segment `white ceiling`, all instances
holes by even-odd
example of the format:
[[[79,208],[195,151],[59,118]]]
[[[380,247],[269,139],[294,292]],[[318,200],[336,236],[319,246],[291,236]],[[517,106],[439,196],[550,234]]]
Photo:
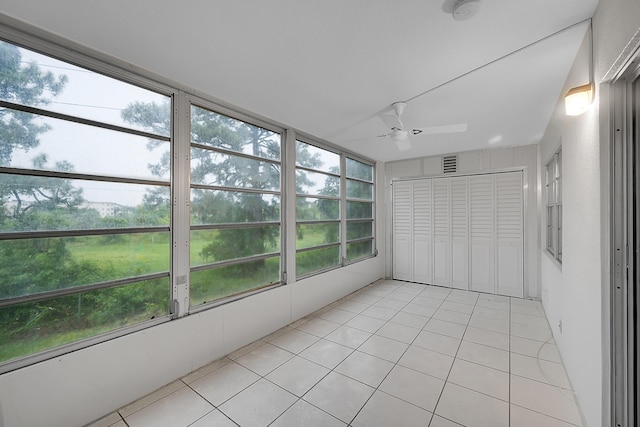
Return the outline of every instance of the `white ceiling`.
[[[593,15],[598,0],[482,0],[480,12],[469,21],[454,21],[450,13],[454,0],[108,0],[6,0],[0,6],[0,12],[137,65],[226,102],[374,159],[384,161],[469,150],[536,143],[543,133],[589,24],[583,21]],[[413,149],[400,152],[389,139],[375,137],[389,131],[377,115],[397,101],[409,101],[403,120],[407,128],[468,123],[467,133],[412,136]]]

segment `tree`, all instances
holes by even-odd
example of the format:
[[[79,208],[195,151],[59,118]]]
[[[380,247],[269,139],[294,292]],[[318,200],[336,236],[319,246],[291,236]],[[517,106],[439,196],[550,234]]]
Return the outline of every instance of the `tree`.
[[[280,218],[280,200],[269,196],[262,191],[276,191],[280,189],[281,171],[280,164],[257,159],[280,160],[280,138],[274,137],[274,132],[194,106],[191,111],[191,140],[196,143],[234,152],[248,154],[256,158],[250,158],[208,150],[192,148],[191,171],[192,183],[225,187],[239,191],[216,191],[192,188],[191,218],[193,224],[237,224],[237,226],[218,230],[211,241],[203,247],[200,256],[212,262],[228,260],[277,251],[279,232],[278,227],[248,227],[241,225],[247,223],[278,222]],[[135,103],[121,113],[124,120],[142,126],[151,132],[162,132],[169,128],[168,124],[161,123],[160,119],[169,106],[153,103]],[[236,268],[226,268],[233,274],[249,274],[262,268],[263,263],[256,262]],[[171,168],[167,155],[159,164],[149,166],[150,170],[159,175]],[[318,164],[320,158],[306,151],[299,155],[306,166],[311,167]],[[155,199],[156,195],[148,194],[149,199]]]
[[[131,271],[124,272],[100,254],[98,260],[86,261],[77,255],[78,247],[94,250],[98,236],[54,235],[57,230],[88,230],[96,228],[134,227],[168,222],[169,210],[149,209],[161,203],[168,193],[148,194],[144,207],[128,208],[122,207],[117,215],[101,218],[97,210],[83,207],[82,188],[74,186],[74,181],[58,174],[73,172],[73,165],[67,161],[50,162],[45,154],[33,156],[30,168],[20,170],[6,169],[0,175],[0,232],[4,234],[0,242],[0,300],[34,295],[136,275],[142,268],[131,262]],[[168,311],[168,277],[118,286],[10,305],[0,310],[0,361],[34,352],[91,335]],[[43,71],[38,64],[25,62],[20,48],[0,40],[0,100],[5,102],[0,111],[0,168],[20,168],[13,160],[17,152],[28,152],[40,146],[40,136],[50,130],[39,115],[21,112],[19,107],[13,108],[12,104],[43,109],[63,91],[68,78]],[[53,236],[46,233],[33,237],[23,232],[52,231]],[[144,111],[132,109],[132,114],[143,115]],[[158,121],[147,118],[152,125]],[[147,237],[141,233],[133,238]],[[104,238],[121,235],[107,234]]]
[[[50,72],[44,72],[35,62],[22,66],[22,56],[18,47],[0,40],[0,99],[9,102],[31,106],[42,106],[48,104],[52,98],[62,91],[67,81],[67,76],[56,76]],[[33,115],[5,108],[0,111],[0,166],[8,165],[11,160],[14,148],[19,148],[26,151],[37,146],[39,142],[38,136],[50,128],[45,124],[37,124]]]
[[[85,283],[89,276],[95,276],[95,269],[89,265],[79,265],[72,260],[63,239],[56,238],[0,240],[0,298],[8,298],[62,288],[78,283]],[[71,212],[75,212],[82,201],[82,190],[75,188],[68,179],[52,179],[33,175],[3,174],[0,178],[0,230],[6,232],[17,231],[52,230],[71,227],[72,218]],[[7,102],[34,107],[43,107],[62,91],[67,81],[66,76],[56,76],[52,73],[43,71],[36,63],[24,64],[19,47],[0,41],[0,99]],[[18,149],[27,152],[40,144],[39,136],[49,130],[49,125],[37,123],[37,116],[9,108],[2,108],[0,112],[0,166],[11,166],[14,150]],[[51,311],[47,304],[34,303],[27,307],[19,306],[4,308],[0,317],[3,334],[15,334],[26,327],[36,327]],[[46,155],[39,155],[32,160],[33,169],[45,169],[48,165]],[[53,169],[67,173],[73,169],[70,163],[62,161],[55,164]]]

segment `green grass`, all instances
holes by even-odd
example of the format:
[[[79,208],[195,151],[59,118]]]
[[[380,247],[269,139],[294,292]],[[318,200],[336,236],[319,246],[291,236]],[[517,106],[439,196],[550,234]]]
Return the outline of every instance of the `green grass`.
[[[66,247],[70,252],[74,260],[78,262],[88,262],[106,270],[112,269],[114,277],[104,278],[106,280],[169,270],[169,244],[167,238],[154,233],[158,236],[151,236],[133,235],[125,237],[117,241],[112,241],[101,236],[80,238],[67,243]]]
[[[153,233],[153,235],[133,235],[110,238],[106,236],[97,236],[74,238],[66,242],[66,248],[77,263],[89,263],[105,271],[102,280],[108,280],[128,277],[136,275],[168,271],[170,266],[168,233]],[[60,320],[58,325],[47,330],[41,330],[37,325],[24,327],[17,336],[8,325],[0,325],[0,362],[9,360],[67,344],[149,319],[149,313],[139,312],[128,312],[94,325],[77,325],[72,318]],[[279,256],[258,263],[207,270],[192,274],[191,284],[192,304],[200,304],[261,287],[279,280]],[[298,241],[298,247],[306,247],[324,244],[326,236],[321,229],[306,229],[303,238]],[[207,239],[191,239],[191,265],[197,265],[208,262],[199,255],[203,248],[211,242],[212,234],[208,234]]]
[[[64,345],[116,329],[123,326],[121,320],[114,325],[109,324],[74,330],[43,335],[36,335],[28,337],[22,337],[19,339],[12,339],[4,334],[0,334],[0,362],[6,361]]]

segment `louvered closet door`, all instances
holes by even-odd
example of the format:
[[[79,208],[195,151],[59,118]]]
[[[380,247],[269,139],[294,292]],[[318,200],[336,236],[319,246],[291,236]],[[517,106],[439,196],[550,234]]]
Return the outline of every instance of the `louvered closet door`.
[[[451,265],[451,247],[450,228],[451,224],[450,211],[450,179],[446,178],[440,179],[433,179],[433,213],[434,269],[434,273],[433,284],[450,287],[451,285],[450,275]]]
[[[393,252],[393,278],[400,280],[413,280],[412,273],[412,235],[413,227],[412,204],[412,187],[413,185],[411,181],[397,181],[393,183]]]
[[[468,177],[451,178],[450,190],[451,206],[451,284],[453,288],[469,290],[469,231],[468,220],[469,216],[468,201]]]
[[[495,249],[494,242],[495,238],[494,227],[494,178],[491,174],[469,177],[470,213],[469,217],[470,225],[470,290],[489,293],[497,293],[494,279],[495,259],[494,255]]]
[[[432,283],[433,279],[433,270],[432,266],[433,262],[432,219],[432,183],[430,179],[419,180],[413,181],[413,280],[422,283]]]
[[[496,281],[498,294],[523,297],[523,205],[522,172],[500,174],[496,175],[496,218],[497,270]]]

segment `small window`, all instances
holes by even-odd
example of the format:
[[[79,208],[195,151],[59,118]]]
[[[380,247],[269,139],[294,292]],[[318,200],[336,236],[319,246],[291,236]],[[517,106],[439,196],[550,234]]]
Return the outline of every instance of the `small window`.
[[[561,186],[562,158],[562,153],[560,149],[546,165],[546,192],[547,200],[546,204],[547,250],[558,262],[562,262],[562,190]]]
[[[374,205],[373,166],[352,159],[346,158],[346,234],[346,257],[348,262],[373,255],[375,249],[374,244],[374,221],[373,217]]]

